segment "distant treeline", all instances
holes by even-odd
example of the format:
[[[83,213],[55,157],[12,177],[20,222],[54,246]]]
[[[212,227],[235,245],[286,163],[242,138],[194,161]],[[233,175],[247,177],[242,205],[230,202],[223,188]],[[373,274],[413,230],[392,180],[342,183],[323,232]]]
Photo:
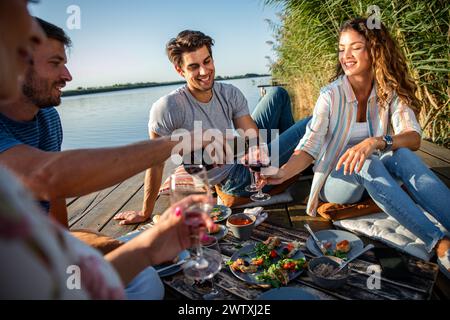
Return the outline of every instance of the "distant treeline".
[[[89,94],[125,90],[143,88],[162,86],[175,85],[180,85],[185,83],[185,81],[175,81],[171,82],[142,82],[136,83],[116,84],[111,86],[93,87],[84,88],[79,86],[76,90],[67,90],[62,93],[63,97],[71,96]],[[260,74],[248,73],[244,75],[232,76],[224,76],[226,77],[218,76],[214,80],[229,80],[249,78],[263,77],[270,76],[270,74]]]

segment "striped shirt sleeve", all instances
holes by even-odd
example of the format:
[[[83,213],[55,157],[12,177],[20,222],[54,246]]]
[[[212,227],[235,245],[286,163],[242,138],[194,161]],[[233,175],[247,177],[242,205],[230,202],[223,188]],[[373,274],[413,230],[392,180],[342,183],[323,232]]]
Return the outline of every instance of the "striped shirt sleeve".
[[[18,145],[23,144],[23,143],[6,132],[0,126],[0,153],[2,153],[13,147]]]
[[[313,116],[309,123],[307,124],[306,133],[300,141],[298,145],[295,150],[301,150],[306,152],[314,158],[314,160],[318,158],[322,147],[325,140],[325,137],[328,131],[330,115],[331,99],[330,93],[327,89],[327,91],[322,91],[317,101],[314,109]]]
[[[390,106],[392,115],[391,120],[394,131],[395,134],[399,134],[404,132],[413,131],[417,132],[421,136],[422,132],[421,128],[418,122],[412,109],[401,101],[398,96],[395,96]]]

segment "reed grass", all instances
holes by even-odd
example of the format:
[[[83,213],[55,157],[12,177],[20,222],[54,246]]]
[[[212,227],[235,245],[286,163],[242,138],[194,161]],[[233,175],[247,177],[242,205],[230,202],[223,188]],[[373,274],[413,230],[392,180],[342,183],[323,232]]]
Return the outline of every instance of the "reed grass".
[[[391,32],[405,54],[410,72],[418,87],[416,94],[422,105],[419,119],[425,138],[449,148],[450,118],[450,100],[449,78],[450,68],[449,53],[450,30],[449,25],[450,3],[446,0],[365,0],[263,0],[266,5],[278,6],[281,10],[281,25],[270,21],[275,41],[270,42],[279,58],[270,66],[275,80],[287,84],[294,101],[294,114],[299,118],[311,113],[321,87],[327,84],[333,74],[337,58],[338,29],[345,20],[360,16],[368,16],[367,8],[375,3],[380,9],[381,19]]]

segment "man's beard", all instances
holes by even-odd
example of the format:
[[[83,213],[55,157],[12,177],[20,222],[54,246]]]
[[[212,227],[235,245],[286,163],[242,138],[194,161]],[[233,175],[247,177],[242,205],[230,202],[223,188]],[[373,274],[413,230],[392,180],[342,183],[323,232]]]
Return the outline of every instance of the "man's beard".
[[[57,106],[62,102],[60,96],[52,96],[52,86],[50,86],[46,80],[38,78],[35,71],[33,67],[30,67],[26,74],[24,82],[22,86],[22,92],[33,104],[39,108],[46,108],[50,107]],[[56,83],[52,84],[55,85]]]

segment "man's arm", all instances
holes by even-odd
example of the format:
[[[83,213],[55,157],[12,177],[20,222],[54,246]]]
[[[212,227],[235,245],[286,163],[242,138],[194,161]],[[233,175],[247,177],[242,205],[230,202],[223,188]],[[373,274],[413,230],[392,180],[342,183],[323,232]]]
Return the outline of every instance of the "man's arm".
[[[164,168],[164,162],[153,166],[146,171],[144,182],[144,194],[142,211],[127,211],[118,213],[114,218],[116,220],[121,220],[120,225],[139,223],[147,220],[151,215],[153,211],[156,200],[157,200],[159,189],[161,185]],[[150,131],[149,134],[151,140],[161,138],[158,134]]]
[[[246,115],[235,119],[234,118],[233,122],[236,129],[241,129],[245,131],[249,137],[253,137],[257,136],[258,132],[258,128],[256,124],[249,114]]]
[[[142,210],[145,217],[148,217],[153,213],[154,205],[158,196],[159,190],[161,186],[163,172],[164,170],[164,163],[149,168],[146,172],[144,183],[144,195],[143,206]],[[149,132],[150,138],[152,140],[160,138],[160,136],[153,132]]]
[[[68,215],[66,203],[66,201],[63,197],[63,199],[55,199],[50,202],[50,205],[49,216],[59,223],[64,227],[68,229],[69,228],[68,223]]]
[[[121,147],[111,148],[74,150],[59,152],[44,152],[26,145],[19,145],[0,153],[0,162],[13,171],[34,194],[37,199],[50,201],[75,196],[81,196],[110,186],[120,182],[150,167],[162,164],[170,155],[172,149],[179,141],[170,141],[170,136],[155,140],[147,141]]]

